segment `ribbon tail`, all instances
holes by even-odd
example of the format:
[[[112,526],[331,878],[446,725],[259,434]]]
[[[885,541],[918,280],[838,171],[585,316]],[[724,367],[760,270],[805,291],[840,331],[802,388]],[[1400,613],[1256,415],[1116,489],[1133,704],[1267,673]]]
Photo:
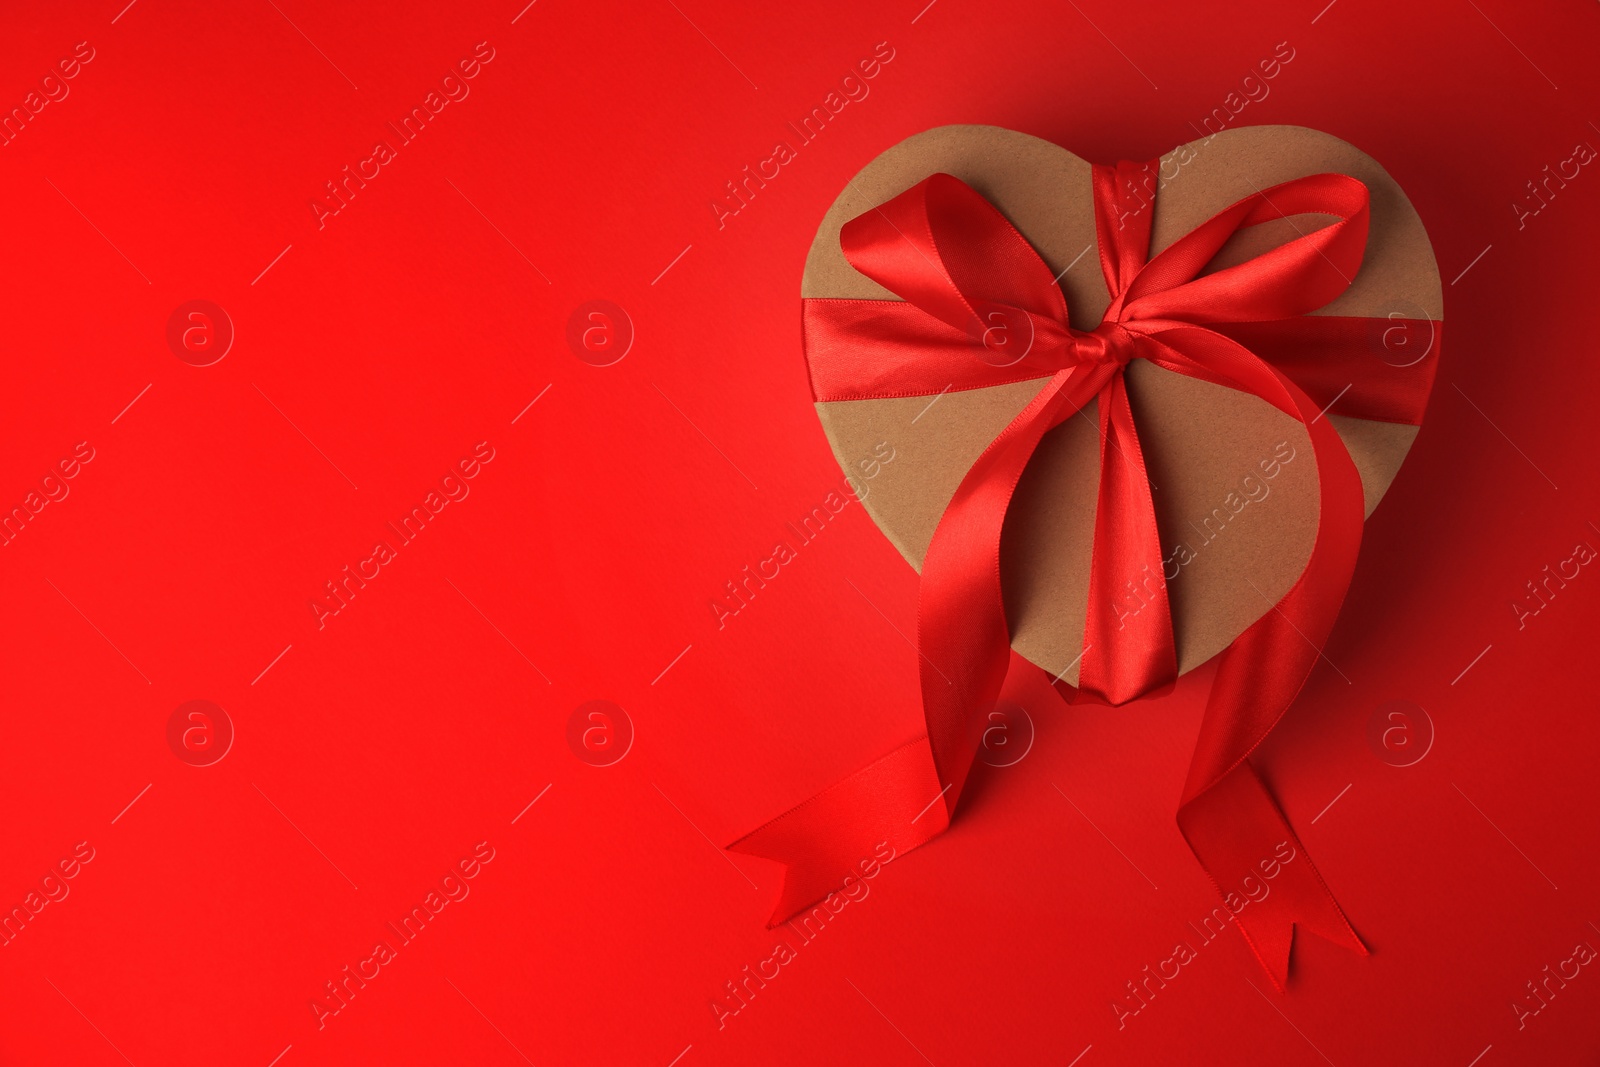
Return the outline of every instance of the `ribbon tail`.
[[[1281,991],[1285,984],[1296,925],[1314,930],[1365,955],[1365,949],[1248,759],[1297,698],[1321,655],[1354,570],[1362,526],[1363,490],[1359,475],[1339,436],[1328,421],[1319,419],[1311,399],[1281,372],[1219,334],[1184,329],[1163,334],[1163,342],[1180,341],[1182,347],[1154,353],[1160,363],[1172,356],[1195,376],[1243,386],[1305,424],[1311,439],[1319,483],[1318,531],[1307,566],[1293,587],[1223,653],[1200,730],[1179,813],[1179,825],[1195,854],[1222,894],[1253,952]]]
[[[1194,855],[1215,884],[1249,948],[1280,993],[1285,990],[1296,927],[1303,928],[1365,956],[1370,954],[1333,896],[1276,801],[1249,761],[1244,761],[1206,791],[1179,807],[1178,824]]]
[[[926,733],[819,793],[729,847],[787,864],[784,886],[769,924],[774,925],[841,887],[844,878],[881,853],[897,855],[923,844],[947,828],[978,747],[986,714],[998,696],[1010,665],[1011,650],[1000,589],[999,548],[1004,518],[1018,479],[1044,433],[1075,411],[1104,384],[1106,373],[1082,376],[1065,369],[1054,376],[973,464],[944,515],[924,560],[919,598],[917,647]]]
[[[1125,703],[1177,678],[1176,651],[1160,541],[1149,477],[1133,418],[1125,377],[1118,373],[1099,395],[1100,437],[1100,475],[1083,650],[1077,690],[1082,697],[1115,705]]]
[[[864,864],[885,863],[935,837],[949,825],[941,790],[927,737],[921,735],[727,846],[730,850],[786,864],[784,883],[768,923],[769,929],[840,890],[847,876],[861,877]]]

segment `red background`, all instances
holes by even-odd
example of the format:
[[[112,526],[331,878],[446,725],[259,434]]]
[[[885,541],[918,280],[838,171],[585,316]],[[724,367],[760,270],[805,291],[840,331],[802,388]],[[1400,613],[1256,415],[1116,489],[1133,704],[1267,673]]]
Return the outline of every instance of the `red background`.
[[[1542,169],[1599,140],[1596,5],[1477,2],[1169,4],[600,2],[319,5],[296,0],[11,5],[0,38],[0,107],[15,107],[82,40],[95,56],[0,154],[8,268],[1,290],[0,508],[15,507],[80,440],[96,455],[0,555],[6,725],[0,756],[0,907],[11,909],[82,840],[96,856],[0,953],[0,1063],[522,1063],[993,1063],[1576,1064],[1600,1051],[1600,977],[1585,969],[1520,1030],[1511,1002],[1582,940],[1600,946],[1593,694],[1600,579],[1585,572],[1519,631],[1511,600],[1595,530],[1593,291],[1600,177],[1585,170],[1521,228],[1512,206]],[[1212,943],[1121,1030],[1111,1003],[1216,903],[1172,819],[1210,671],[1126,709],[1074,708],[1024,689],[1038,740],[1016,767],[981,770],[963,817],[935,844],[899,859],[720,1030],[709,1002],[773,948],[765,923],[780,870],[716,849],[917,730],[912,632],[916,577],[856,507],[719,632],[707,602],[831,490],[839,474],[812,413],[797,341],[799,270],[817,221],[848,175],[903,136],[944,123],[993,123],[1049,138],[1093,160],[1146,159],[1180,141],[1284,40],[1296,56],[1236,121],[1316,126],[1365,148],[1401,181],[1430,229],[1446,285],[1450,338],[1423,434],[1368,531],[1350,601],[1322,668],[1261,760],[1286,811],[1375,955],[1302,941],[1289,993],[1274,994],[1234,934]],[[320,631],[308,604],[482,440],[496,453],[457,502]],[[884,40],[895,52],[869,89],[720,231],[710,201]],[[470,888],[320,1030],[310,1003],[482,840],[496,851]],[[429,127],[320,230],[310,202],[482,40],[495,56]],[[626,308],[638,338],[620,364],[588,366],[566,344],[567,317],[592,298]],[[224,307],[238,335],[222,362],[195,368],[168,349],[167,318],[191,298]],[[597,697],[625,707],[637,737],[621,763],[593,768],[567,745],[568,716]],[[167,745],[167,719],[191,698],[223,706],[237,735],[220,763],[188,766]],[[1400,698],[1425,707],[1437,736],[1421,763],[1390,767],[1366,740],[1373,709]]]

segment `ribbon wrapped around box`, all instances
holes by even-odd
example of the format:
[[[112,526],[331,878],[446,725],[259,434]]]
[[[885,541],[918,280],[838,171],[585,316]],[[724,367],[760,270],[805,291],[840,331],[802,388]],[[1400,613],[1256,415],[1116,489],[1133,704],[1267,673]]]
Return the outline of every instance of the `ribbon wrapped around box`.
[[[1181,147],[1147,164],[1091,165],[1049,142],[993,127],[948,126],[913,137],[878,157],[852,180],[825,217],[805,267],[802,340],[820,420],[841,464],[888,440],[902,459],[880,474],[866,509],[920,575],[917,640],[925,731],[730,846],[788,865],[774,924],[825,897],[882,840],[903,853],[948,826],[1015,650],[1071,699],[1121,704],[1171,684],[1179,674],[1221,654],[1177,814],[1180,831],[1225,898],[1284,844],[1305,850],[1248,758],[1289,708],[1318,662],[1353,573],[1363,522],[1389,485],[1417,432],[1437,367],[1443,302],[1437,267],[1421,221],[1398,185],[1368,156],[1326,133],[1292,127],[1237,128]],[[1308,856],[1280,867],[1273,893],[1235,922],[1275,985],[1284,988],[1295,926],[1367,952]]]

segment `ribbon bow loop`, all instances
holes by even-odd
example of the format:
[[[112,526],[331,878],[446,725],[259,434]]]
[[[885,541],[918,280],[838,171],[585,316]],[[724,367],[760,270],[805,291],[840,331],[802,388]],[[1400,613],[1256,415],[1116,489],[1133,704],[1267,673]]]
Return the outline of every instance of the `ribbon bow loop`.
[[[1269,321],[1302,316],[1327,305],[1349,287],[1362,265],[1370,226],[1370,193],[1362,182],[1342,174],[1320,174],[1285,182],[1243,198],[1184,235],[1142,267],[1127,289],[1120,317],[1126,320],[1169,320],[1189,325]],[[1298,235],[1243,262],[1200,276],[1231,238],[1250,227],[1284,219]],[[1306,215],[1334,216],[1332,221],[1308,231],[1295,217]]]
[[[1025,313],[1037,323],[1066,327],[1068,305],[1045,264],[1017,231],[991,203],[965,183],[947,174],[937,173],[885,204],[846,223],[841,230],[841,247],[854,268],[928,314],[974,338],[994,325],[982,314],[986,308],[1009,308]]]

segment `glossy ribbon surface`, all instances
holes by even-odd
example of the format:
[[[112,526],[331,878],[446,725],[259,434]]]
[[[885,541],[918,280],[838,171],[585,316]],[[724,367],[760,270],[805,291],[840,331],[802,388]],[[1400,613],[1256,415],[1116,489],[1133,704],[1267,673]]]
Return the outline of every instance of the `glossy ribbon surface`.
[[[947,828],[1010,664],[1010,638],[999,583],[1001,530],[1018,480],[1044,434],[1094,401],[1098,410],[1101,457],[1086,624],[1077,693],[1057,682],[1072,697],[1122,704],[1174,681],[1178,665],[1157,521],[1123,371],[1132,358],[1259,397],[1307,426],[1319,481],[1319,524],[1310,560],[1294,586],[1222,654],[1178,810],[1179,827],[1273,982],[1284,987],[1295,924],[1366,952],[1248,758],[1298,696],[1327,639],[1353,573],[1363,522],[1363,489],[1356,468],[1325,413],[1418,425],[1436,367],[1440,324],[1310,315],[1344,292],[1361,267],[1369,226],[1369,190],[1353,177],[1325,173],[1288,181],[1238,201],[1149,259],[1153,163],[1094,167],[1093,184],[1100,262],[1112,300],[1099,326],[1087,333],[1069,326],[1066,299],[1045,262],[994,206],[958,179],[939,173],[843,226],[840,243],[849,262],[902,300],[805,299],[803,341],[818,402],[917,396],[1043,379],[1042,388],[973,463],[941,517],[923,563],[918,608],[918,650],[926,732],[730,846],[789,865],[774,923],[827,896],[880,841],[903,853]],[[1234,266],[1202,274],[1219,250],[1241,228],[1311,213],[1335,220]],[[1425,325],[1433,332],[1425,361],[1396,374],[1374,354],[1374,330]],[[1233,905],[1262,877],[1274,878],[1271,893],[1247,907]],[[1129,587],[1142,590],[1143,608],[1120,616],[1114,606]]]

